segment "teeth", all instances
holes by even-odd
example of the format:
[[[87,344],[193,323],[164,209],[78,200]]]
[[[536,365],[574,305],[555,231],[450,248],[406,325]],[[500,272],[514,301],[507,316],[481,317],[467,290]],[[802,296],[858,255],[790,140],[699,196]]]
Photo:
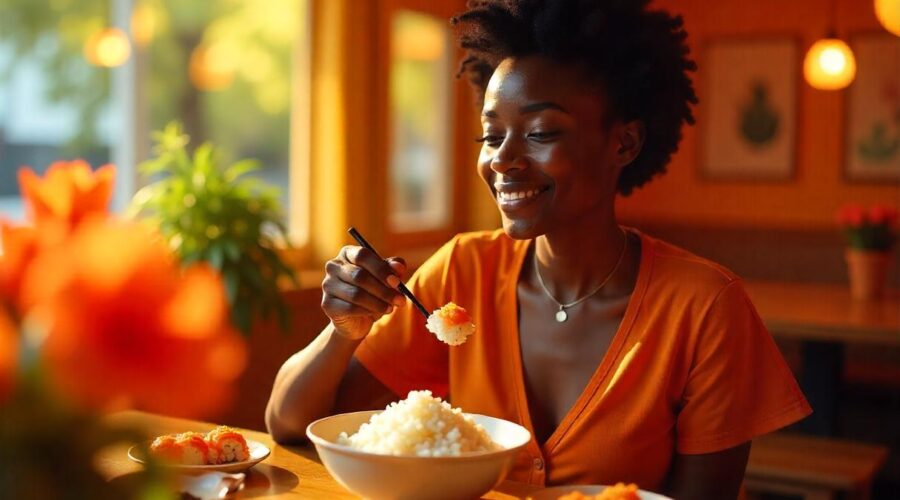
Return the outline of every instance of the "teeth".
[[[511,201],[523,199],[530,198],[540,193],[540,190],[528,190],[530,191],[510,192],[498,192],[498,196],[500,200],[505,201]]]

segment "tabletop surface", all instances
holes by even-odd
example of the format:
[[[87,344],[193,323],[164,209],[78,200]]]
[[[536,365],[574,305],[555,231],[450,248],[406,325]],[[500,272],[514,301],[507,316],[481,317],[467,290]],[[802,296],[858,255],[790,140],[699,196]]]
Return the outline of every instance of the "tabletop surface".
[[[890,291],[882,298],[868,301],[852,300],[847,285],[745,281],[746,289],[765,324],[773,335],[809,340],[900,346],[900,294],[896,290]]]
[[[240,429],[246,438],[260,442],[270,448],[272,455],[248,471],[244,487],[239,498],[255,498],[278,499],[286,498],[337,499],[348,499],[359,498],[346,490],[333,479],[321,463],[312,445],[294,446],[282,446],[275,443],[267,433]],[[206,432],[216,425],[197,421],[168,417],[135,411],[128,411],[109,415],[106,419],[110,424],[134,427],[144,430],[152,436],[190,431]],[[96,459],[96,464],[101,473],[110,481],[141,471],[142,467],[128,458],[127,451],[130,445],[123,444],[104,449]],[[522,498],[538,488],[525,484],[506,481],[493,491],[485,495],[484,499],[504,500]]]

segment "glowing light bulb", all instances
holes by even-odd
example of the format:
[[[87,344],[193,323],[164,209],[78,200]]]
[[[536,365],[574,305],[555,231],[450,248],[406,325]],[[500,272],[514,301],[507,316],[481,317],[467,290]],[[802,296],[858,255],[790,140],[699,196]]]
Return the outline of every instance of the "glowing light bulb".
[[[85,41],[84,50],[84,55],[88,62],[93,65],[110,68],[119,66],[125,63],[131,55],[131,46],[127,36],[123,31],[117,28],[106,28],[93,34]]]
[[[804,75],[808,83],[815,88],[826,90],[834,90],[844,88],[853,81],[856,71],[856,65],[854,56],[848,45],[840,39],[828,38],[817,41],[810,49],[806,55],[804,62]]]
[[[875,0],[874,4],[875,14],[879,21],[886,30],[900,37],[900,0]]]
[[[839,75],[846,66],[846,59],[843,53],[839,50],[833,47],[828,47],[821,52],[819,56],[819,64],[826,73],[833,75]]]

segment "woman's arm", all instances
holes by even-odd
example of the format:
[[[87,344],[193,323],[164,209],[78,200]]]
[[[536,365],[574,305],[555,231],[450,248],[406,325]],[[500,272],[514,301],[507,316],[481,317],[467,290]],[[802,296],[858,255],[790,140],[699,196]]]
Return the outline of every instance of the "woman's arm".
[[[676,455],[672,467],[669,479],[669,487],[666,494],[678,500],[733,500],[738,498],[751,446],[750,441],[735,447],[715,453],[692,455]]]
[[[374,253],[359,247],[345,247],[336,258],[328,262],[324,281],[322,307],[331,322],[308,346],[287,360],[277,374],[266,410],[266,425],[273,438],[279,442],[303,440],[306,427],[309,423],[330,413],[336,408],[340,410],[378,408],[393,399],[393,394],[358,363],[353,360],[353,353],[371,329],[374,321],[403,303],[405,299],[395,290],[405,269],[405,264],[399,259],[381,260]]]
[[[266,410],[266,424],[269,432],[277,442],[296,442],[304,439],[306,426],[315,420],[334,412],[346,412],[382,408],[397,398],[393,393],[365,369],[352,355],[360,341],[347,339],[334,332],[333,326],[329,325],[310,345],[287,360],[278,372]]]

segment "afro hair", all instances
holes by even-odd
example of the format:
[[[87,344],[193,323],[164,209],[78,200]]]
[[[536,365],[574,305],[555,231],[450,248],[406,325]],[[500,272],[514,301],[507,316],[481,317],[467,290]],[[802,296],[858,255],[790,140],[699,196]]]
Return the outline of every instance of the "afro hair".
[[[592,83],[599,83],[606,96],[614,117],[625,121],[638,120],[644,125],[645,141],[638,157],[622,171],[617,188],[619,193],[627,195],[657,175],[664,173],[671,156],[678,148],[683,123],[694,124],[691,106],[697,99],[689,73],[697,68],[690,58],[682,18],[663,11],[647,10],[648,0],[475,0],[469,2],[467,11],[453,18],[461,47],[467,51],[467,56],[461,63],[458,76],[466,75],[475,89],[481,104],[488,81],[499,63],[508,57],[540,56],[581,68]]]

